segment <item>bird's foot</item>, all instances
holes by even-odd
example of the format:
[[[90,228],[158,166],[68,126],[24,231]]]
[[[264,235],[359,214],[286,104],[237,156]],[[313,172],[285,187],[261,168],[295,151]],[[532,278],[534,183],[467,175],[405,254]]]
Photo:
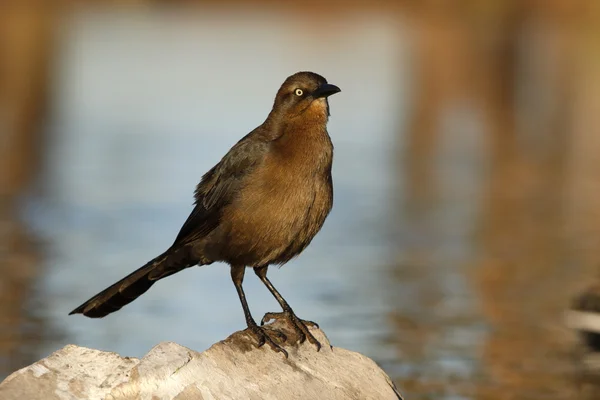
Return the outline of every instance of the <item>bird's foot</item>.
[[[257,339],[258,345],[257,347],[262,347],[265,343],[269,345],[274,351],[283,353],[283,355],[288,359],[288,355],[287,351],[274,341],[268,333],[266,328],[254,324],[248,326],[247,331]],[[279,331],[269,329],[268,331],[276,335],[281,342],[285,342],[287,340],[287,336],[283,333]]]
[[[261,321],[261,326],[272,320],[285,319],[290,322],[298,337],[301,344],[307,339],[311,343],[317,347],[317,352],[322,348],[320,343],[309,330],[307,326],[309,326],[318,328],[319,326],[314,322],[300,319],[291,311],[277,312],[270,312],[265,314]]]
[[[269,312],[264,315],[264,316],[261,321],[261,325],[263,325],[268,322],[272,320],[285,319],[289,320],[288,314],[284,312]],[[308,320],[303,320],[299,318],[293,314],[295,318],[303,323],[307,326],[313,327],[318,329],[319,325],[315,322]]]

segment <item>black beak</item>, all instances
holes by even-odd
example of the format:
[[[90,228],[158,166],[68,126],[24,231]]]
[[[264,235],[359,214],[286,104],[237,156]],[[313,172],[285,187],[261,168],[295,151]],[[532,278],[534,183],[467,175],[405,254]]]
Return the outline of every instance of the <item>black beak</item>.
[[[321,85],[312,93],[313,98],[325,98],[336,93],[340,92],[341,90],[340,88],[336,86],[331,84],[326,83]]]

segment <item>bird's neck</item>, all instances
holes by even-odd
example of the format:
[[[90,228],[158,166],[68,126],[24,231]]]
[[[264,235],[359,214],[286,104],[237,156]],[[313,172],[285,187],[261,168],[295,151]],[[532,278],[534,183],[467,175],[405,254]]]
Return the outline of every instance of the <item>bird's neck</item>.
[[[273,148],[278,155],[282,160],[286,160],[286,164],[295,165],[299,168],[315,171],[315,169],[324,171],[330,168],[333,155],[333,145],[326,129],[326,124],[322,121],[311,121],[304,120],[296,122],[294,121],[289,121],[282,127],[281,136],[276,140],[272,142]]]

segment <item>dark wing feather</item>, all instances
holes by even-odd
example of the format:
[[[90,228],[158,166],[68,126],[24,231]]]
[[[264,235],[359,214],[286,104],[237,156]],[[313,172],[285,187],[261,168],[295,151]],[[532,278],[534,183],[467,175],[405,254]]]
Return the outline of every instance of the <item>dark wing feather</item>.
[[[216,228],[219,224],[223,207],[229,204],[242,186],[244,178],[262,161],[268,148],[268,142],[258,135],[254,135],[251,133],[243,138],[231,148],[229,152],[222,158],[220,162],[207,172],[202,178],[195,191],[195,207],[180,230],[174,244],[188,243],[203,237]]]

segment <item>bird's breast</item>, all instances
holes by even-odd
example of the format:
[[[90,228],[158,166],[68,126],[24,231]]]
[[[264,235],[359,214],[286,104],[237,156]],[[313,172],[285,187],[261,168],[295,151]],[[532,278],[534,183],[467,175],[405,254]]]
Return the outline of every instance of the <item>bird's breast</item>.
[[[250,260],[256,265],[285,262],[303,250],[321,228],[332,206],[331,162],[332,158],[332,147],[327,145],[310,151],[295,154],[276,152],[270,152],[261,165],[249,176],[246,185],[228,211],[230,222],[229,244],[236,248],[241,260]]]

